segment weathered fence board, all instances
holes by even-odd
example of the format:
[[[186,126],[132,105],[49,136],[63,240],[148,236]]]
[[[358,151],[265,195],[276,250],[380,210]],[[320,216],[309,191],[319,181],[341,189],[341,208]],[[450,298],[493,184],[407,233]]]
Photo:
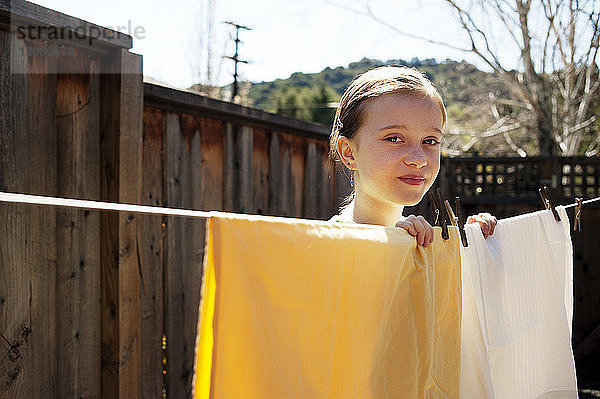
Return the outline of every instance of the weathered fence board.
[[[252,203],[249,213],[258,214],[268,214],[269,212],[269,149],[269,141],[271,133],[261,128],[253,128],[252,165],[253,176],[252,181],[253,184]]]
[[[285,140],[283,133],[280,137],[280,143],[279,147],[280,153],[280,160],[281,170],[280,174],[281,188],[281,199],[279,208],[281,216],[293,216],[293,193],[292,170],[290,147]]]
[[[253,140],[254,136],[252,127],[243,126],[238,128],[236,133],[237,137],[235,141],[236,147],[234,162],[234,173],[236,177],[234,189],[235,194],[234,197],[237,203],[237,209],[243,213],[252,213],[253,208],[254,190],[253,177],[254,179],[253,164]],[[240,190],[235,190],[236,187]]]
[[[269,147],[269,188],[268,192],[269,196],[269,215],[278,215],[281,211],[281,187],[282,183],[281,174],[281,163],[280,154],[279,137],[277,133],[272,132]]]
[[[1,224],[6,230],[1,234],[6,237],[0,248],[2,266],[0,270],[0,331],[16,348],[11,354],[6,348],[8,344],[3,338],[3,349],[0,355],[0,392],[7,397],[39,397],[56,394],[57,354],[56,317],[56,214],[54,210],[10,205],[0,209]],[[0,29],[0,51],[6,55],[13,45],[19,50],[10,58],[0,56],[0,127],[3,138],[0,154],[0,185],[3,189],[20,192],[48,195],[56,195],[56,130],[54,122],[56,95],[56,79],[51,75],[26,76],[27,71],[33,67],[30,62],[36,62],[35,67],[44,70],[53,68],[53,60],[28,59],[26,50],[40,44],[29,42],[19,41],[12,35]]]
[[[319,210],[318,218],[325,220],[329,218],[334,214],[337,213],[337,205],[334,201],[334,179],[330,172],[328,164],[328,145],[322,142],[318,142],[316,147],[317,149],[317,161],[319,164],[319,172],[316,178],[320,180],[320,185],[318,210]]]
[[[223,210],[223,191],[224,143],[225,123],[221,121],[202,117],[200,127],[200,145],[202,149],[201,158],[201,173],[199,195],[201,207],[206,210]]]
[[[184,234],[175,248],[169,248],[169,252],[174,250],[183,252],[183,263],[179,265],[169,265],[182,268],[183,280],[183,287],[184,317],[181,341],[171,340],[170,345],[181,345],[183,349],[183,370],[172,370],[181,375],[185,380],[185,393],[188,397],[191,393],[191,385],[193,374],[193,367],[196,331],[202,278],[202,264],[204,252],[205,220],[186,218],[175,222],[183,224]],[[200,117],[193,117],[193,124],[181,123],[183,136],[189,139],[190,146],[184,148],[182,161],[183,169],[182,180],[180,186],[184,192],[182,196],[183,207],[193,209],[203,209],[201,189],[202,183],[203,168],[197,166],[202,165],[202,155],[204,150],[201,146],[200,131]],[[185,115],[179,118],[191,118]],[[166,346],[169,347],[169,339]]]
[[[140,225],[138,216],[127,213],[117,215],[102,213],[102,253],[101,257],[102,291],[102,397],[120,397],[141,398],[141,313],[140,292],[141,276],[140,249],[138,240]],[[140,203],[142,182],[142,136],[143,98],[141,74],[119,74],[101,75],[101,143],[102,159],[101,197],[106,201],[130,203]],[[115,54],[113,61],[117,70],[125,71],[134,70],[141,71],[141,57],[120,49]]]
[[[304,186],[303,190],[304,194],[303,203],[303,214],[307,218],[317,218],[319,214],[319,209],[317,209],[319,201],[320,186],[321,180],[317,178],[320,171],[320,165],[318,165],[319,160],[317,156],[316,144],[312,141],[309,141],[307,146],[305,163],[304,178]]]
[[[95,212],[61,209],[57,211],[57,277],[56,284],[57,294],[58,380],[66,382],[57,385],[57,396],[66,398],[100,397],[101,350],[100,345],[101,322],[100,317],[100,215]],[[100,198],[99,168],[100,164],[99,139],[99,80],[97,75],[64,74],[57,77],[57,98],[56,111],[58,170],[62,171],[58,176],[57,194],[62,197],[96,199]],[[89,68],[95,68],[94,60]]]
[[[297,137],[290,135],[286,135],[287,143],[289,145],[291,169],[291,198],[292,206],[290,216],[297,217],[302,217],[303,213],[304,188],[305,172],[305,161],[306,141]]]
[[[183,236],[183,228],[182,221],[169,216],[167,224],[167,257],[165,279],[166,312],[165,316],[167,325],[167,392],[170,397],[185,397],[187,380],[184,371],[183,335],[184,325],[184,295],[183,288],[184,278],[182,265],[184,261],[182,250],[176,250],[181,247]],[[181,138],[179,119],[178,115],[170,113],[167,116],[165,143],[166,197],[166,205],[173,207],[183,207],[182,190],[181,186],[183,179],[182,163],[183,155],[183,142]]]
[[[224,155],[223,166],[223,210],[228,211],[233,211],[236,207],[234,202],[235,196],[234,188],[235,186],[234,157],[236,156],[234,144],[235,136],[234,127],[232,123],[226,123],[225,134],[223,140],[223,151]]]
[[[193,369],[193,358],[200,293],[202,266],[204,247],[205,224],[204,220],[170,218],[167,229],[168,244],[167,249],[166,280],[167,316],[167,392],[170,397],[188,397],[191,392],[191,381]],[[211,126],[221,127],[190,115],[167,114],[165,165],[167,180],[166,193],[168,206],[192,209],[204,209],[203,201],[215,205],[216,200],[221,200],[221,195],[212,191],[215,187],[204,193],[204,176],[210,177],[211,169],[202,167],[205,154],[217,160],[222,164],[222,141],[217,140],[208,132]],[[212,165],[212,172],[222,170],[218,165]],[[212,143],[217,149],[210,149]],[[206,140],[201,139],[206,133]]]
[[[20,262],[30,263],[31,269],[21,270],[29,281],[29,301],[23,301],[23,305],[28,304],[32,320],[25,325],[31,325],[32,332],[28,338],[31,347],[30,360],[27,368],[34,380],[29,388],[31,397],[46,395],[49,386],[53,392],[56,388],[54,377],[56,370],[56,345],[48,351],[48,342],[57,344],[55,311],[56,301],[56,249],[55,212],[41,208],[28,210],[22,226],[25,230],[25,242],[29,251],[11,267],[18,267]],[[56,81],[53,76],[40,74],[31,77],[28,82],[28,98],[23,109],[36,111],[27,113],[28,117],[29,140],[24,149],[19,150],[26,162],[21,165],[22,169],[19,173],[23,179],[28,180],[30,192],[45,193],[56,193],[56,142],[54,112],[56,105]],[[37,67],[43,70],[52,68],[54,60],[40,60]],[[24,172],[29,169],[37,171],[35,175],[25,176]],[[21,153],[25,148],[29,149],[29,158]],[[27,295],[26,288],[21,294]],[[47,126],[51,129],[48,135]]]
[[[164,314],[165,314],[163,289],[164,279],[165,250],[163,228],[163,216],[143,216],[142,220],[141,251],[141,260],[143,279],[141,299],[142,305],[142,315],[141,358],[144,369],[142,376],[142,398],[158,398],[162,396],[164,387],[163,374],[163,356]],[[142,180],[142,205],[164,206],[163,189],[163,169],[155,166],[163,164],[163,136],[165,119],[163,111],[152,109],[144,109],[144,116],[142,168],[144,172]]]

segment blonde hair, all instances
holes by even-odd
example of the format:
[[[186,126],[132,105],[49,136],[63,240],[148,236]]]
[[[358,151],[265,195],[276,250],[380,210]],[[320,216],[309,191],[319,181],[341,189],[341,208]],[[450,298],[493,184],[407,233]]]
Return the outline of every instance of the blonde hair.
[[[375,68],[357,76],[350,84],[342,96],[338,105],[330,134],[329,167],[331,171],[335,170],[335,162],[341,160],[337,147],[338,141],[341,135],[353,140],[363,121],[363,111],[364,105],[367,100],[388,94],[403,94],[431,100],[439,105],[442,115],[442,128],[446,126],[447,116],[446,109],[440,94],[431,81],[417,69],[403,66],[385,66]],[[354,199],[355,193],[354,187],[349,196],[342,202],[340,211],[344,212]]]
[[[337,143],[341,135],[353,140],[362,122],[364,104],[366,100],[388,94],[396,93],[416,96],[430,99],[439,105],[442,113],[442,127],[446,126],[447,114],[443,101],[437,89],[427,77],[414,68],[399,66],[383,66],[368,71],[356,77],[350,84],[341,98],[335,115],[330,136],[330,146],[329,157],[332,168],[340,158],[337,149]]]

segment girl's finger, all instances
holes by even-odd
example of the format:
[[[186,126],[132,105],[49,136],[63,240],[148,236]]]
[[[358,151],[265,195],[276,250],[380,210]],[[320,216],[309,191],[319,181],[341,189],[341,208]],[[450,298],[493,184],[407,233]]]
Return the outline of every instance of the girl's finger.
[[[434,236],[434,232],[433,228],[429,223],[423,216],[419,216],[418,218],[419,220],[423,225],[425,229],[425,239],[424,246],[427,246],[433,242]]]
[[[404,220],[406,221],[401,221],[396,223],[396,227],[402,228],[404,229],[413,237],[417,235],[417,232],[413,225],[410,221]]]
[[[423,244],[424,236],[424,229],[422,224],[418,219],[418,218],[413,215],[411,215],[407,217],[406,222],[411,224],[411,225],[415,232],[416,242],[417,240],[417,245],[421,245]]]
[[[431,225],[421,216],[409,215],[405,220],[396,223],[396,227],[404,228],[411,235],[415,237],[417,244],[426,247],[433,242],[434,231]]]
[[[485,221],[488,227],[487,226],[487,231],[486,238],[492,235],[493,235],[497,221],[495,217],[488,213],[480,213],[479,215],[481,219]]]
[[[415,227],[418,231],[418,244],[425,247],[428,245],[429,241],[429,237],[428,224],[425,219],[421,216],[414,218],[414,221]]]
[[[410,218],[410,220],[407,220],[407,224],[408,222],[415,233],[415,234],[412,235],[415,236],[417,245],[421,245],[422,241],[422,227],[419,223],[415,218]]]
[[[491,221],[491,225],[490,236],[494,234],[495,229],[497,225],[497,219],[494,217],[492,217]]]
[[[484,219],[480,219],[479,222],[480,225],[485,238],[489,237],[491,226],[488,220]]]
[[[470,224],[477,223],[480,227],[480,229],[485,239],[486,238],[489,231],[487,224],[479,215],[476,216],[470,216],[468,219],[467,223]]]

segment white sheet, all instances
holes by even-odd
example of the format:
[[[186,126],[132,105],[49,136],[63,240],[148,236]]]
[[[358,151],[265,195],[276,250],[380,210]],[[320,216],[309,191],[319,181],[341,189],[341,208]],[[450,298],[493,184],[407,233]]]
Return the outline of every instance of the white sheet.
[[[461,391],[461,398],[529,399],[540,398],[577,398],[576,376],[571,343],[571,331],[573,311],[572,266],[572,250],[568,217],[563,207],[557,207],[562,222],[556,222],[550,211],[541,211],[499,221],[494,235],[486,240],[477,225],[466,225],[469,246],[461,250],[463,295]]]

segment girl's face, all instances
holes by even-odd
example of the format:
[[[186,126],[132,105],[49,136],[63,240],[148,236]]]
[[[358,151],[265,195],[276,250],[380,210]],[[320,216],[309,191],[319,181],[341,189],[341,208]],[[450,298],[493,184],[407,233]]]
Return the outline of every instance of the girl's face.
[[[388,94],[369,100],[364,104],[362,124],[351,143],[353,151],[357,195],[366,195],[377,201],[392,205],[413,205],[418,203],[436,179],[440,165],[440,145],[443,119],[440,107],[434,100],[401,94]]]

